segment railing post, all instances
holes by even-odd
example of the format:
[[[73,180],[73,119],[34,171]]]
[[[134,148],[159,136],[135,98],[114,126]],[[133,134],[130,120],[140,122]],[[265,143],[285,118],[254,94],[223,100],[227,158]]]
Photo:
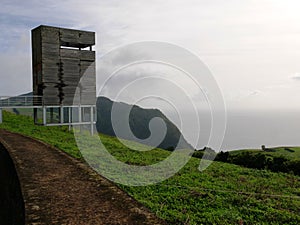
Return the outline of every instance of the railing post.
[[[71,131],[71,107],[68,107],[68,119],[69,127],[69,131]]]
[[[82,121],[82,110],[81,105],[79,105],[78,116],[79,116],[78,120],[79,118],[79,123],[83,122]]]
[[[82,131],[82,124],[81,126],[82,118],[82,109],[80,104],[79,107],[78,113],[79,119],[79,127],[81,133]]]
[[[46,125],[47,121],[45,120],[47,119],[46,116],[46,111],[47,109],[44,105],[43,107],[43,125]]]
[[[94,113],[93,106],[90,107],[91,118],[90,116],[91,122],[91,134],[93,137],[94,133],[94,126],[93,128],[94,120]]]
[[[61,106],[60,109],[60,123],[64,123],[64,113],[63,106]]]

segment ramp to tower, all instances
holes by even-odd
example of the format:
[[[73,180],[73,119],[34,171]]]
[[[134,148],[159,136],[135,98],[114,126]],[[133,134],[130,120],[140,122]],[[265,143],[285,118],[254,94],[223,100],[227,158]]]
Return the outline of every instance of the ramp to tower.
[[[41,142],[25,136],[0,129],[0,141],[9,153],[15,165],[20,182],[23,196],[25,204],[26,224],[34,224],[38,225],[45,224],[70,224],[74,225],[85,224],[83,225],[91,224],[95,225],[102,224],[165,224],[143,206],[130,197],[113,184],[97,174],[93,171],[85,164],[48,145]]]

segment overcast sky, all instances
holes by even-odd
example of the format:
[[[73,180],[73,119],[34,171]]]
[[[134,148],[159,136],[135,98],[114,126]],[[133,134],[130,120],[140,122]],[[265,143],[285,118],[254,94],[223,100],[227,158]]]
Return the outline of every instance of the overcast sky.
[[[294,111],[300,108],[300,1],[296,0],[154,0],[94,0],[90,1],[70,0],[59,1],[55,0],[28,0],[24,1],[8,0],[1,0],[0,15],[1,42],[0,49],[0,96],[7,95],[17,95],[32,91],[31,52],[30,30],[40,24],[95,31],[97,35],[97,41],[95,49],[97,53],[97,66],[105,54],[121,46],[136,42],[147,41],[160,41],[175,44],[196,54],[211,71],[223,94],[228,111],[243,110],[248,112],[269,109],[274,110],[275,114],[285,110]],[[174,83],[162,82],[158,79],[154,80],[142,80],[146,83],[133,91],[121,92],[127,96],[122,99],[130,101],[134,95],[143,94],[145,87],[150,86],[162,97],[177,84],[182,84],[186,92],[198,103],[204,102],[206,97],[214,94],[204,89],[200,92],[195,90],[186,78],[186,75],[172,67],[166,68],[166,65],[152,65],[148,63],[126,68],[110,81],[105,93],[109,96],[134,80],[151,75],[165,77]],[[241,123],[233,119],[229,128],[229,132],[233,133],[230,141],[226,140],[230,148],[257,146],[259,137],[264,144],[264,137],[260,135],[255,138],[256,128],[249,128],[251,122],[246,126],[234,126]],[[293,141],[283,138],[278,138],[276,144],[297,143],[299,131],[295,127]],[[236,144],[232,138],[239,134],[252,138],[249,142],[243,139],[243,143]],[[168,94],[180,101],[182,93],[172,91]],[[265,140],[275,140],[271,129],[264,132],[269,135]],[[288,131],[291,124],[298,124],[296,118],[285,123]],[[273,129],[280,133],[283,124]],[[151,107],[152,101],[145,101],[144,104]],[[273,123],[279,119],[273,119],[266,127]],[[125,61],[132,56],[129,54],[125,56]],[[154,107],[161,106],[158,100]],[[253,134],[244,133],[250,130]],[[287,132],[287,137],[292,135]]]
[[[31,91],[31,53],[30,30],[41,24],[91,30],[97,32],[97,58],[116,47],[138,41],[153,40],[173,43],[189,50],[197,55],[210,68],[222,91],[228,108],[258,109],[263,108],[300,108],[300,9],[300,2],[296,0],[194,0],[156,0],[152,1],[140,0],[107,0],[81,1],[70,0],[60,1],[48,0],[44,1],[30,0],[24,1],[2,0],[0,10],[0,26],[2,33],[0,37],[0,65],[1,71],[0,95],[14,95]]]

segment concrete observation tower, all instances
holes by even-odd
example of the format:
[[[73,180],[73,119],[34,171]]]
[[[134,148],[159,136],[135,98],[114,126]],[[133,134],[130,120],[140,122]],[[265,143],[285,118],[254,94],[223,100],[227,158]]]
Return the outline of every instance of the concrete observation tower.
[[[92,49],[95,44],[95,33],[87,31],[68,29],[42,25],[32,30],[32,55],[33,77],[33,92],[34,96],[41,96],[42,110],[37,107],[34,108],[34,117],[35,123],[50,126],[66,125],[73,126],[90,125],[92,134],[94,131],[94,125],[96,121],[96,83],[95,60],[95,51]],[[36,106],[41,103],[37,103]]]

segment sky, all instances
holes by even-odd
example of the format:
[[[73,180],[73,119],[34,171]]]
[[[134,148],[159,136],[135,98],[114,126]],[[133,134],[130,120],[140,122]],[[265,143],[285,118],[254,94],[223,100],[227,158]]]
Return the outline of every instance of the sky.
[[[56,26],[95,31],[97,35],[95,50],[97,51],[97,65],[101,58],[114,49],[132,43],[146,41],[156,41],[170,43],[187,50],[196,55],[209,69],[222,93],[227,111],[263,112],[267,110],[275,112],[284,111],[300,111],[300,105],[300,12],[300,2],[296,0],[185,0],[155,0],[151,1],[141,0],[95,0],[89,1],[69,0],[61,1],[47,0],[43,1],[31,0],[24,1],[8,0],[2,0],[0,10],[0,26],[2,33],[0,37],[0,66],[1,70],[0,96],[11,96],[26,93],[32,90],[31,69],[31,41],[30,32],[33,28],[42,24]],[[151,66],[145,64],[125,69],[119,73],[127,75],[111,81],[106,95],[110,96],[112,91],[119,90],[120,86],[125,79],[128,83],[138,78],[152,74],[169,77],[171,73],[174,83],[181,84],[186,83],[184,89],[198,102],[202,102],[206,95],[214,95],[203,89],[201,94],[190,88],[185,75],[171,68],[163,68],[164,66]],[[172,90],[169,86],[163,86],[163,82],[151,83],[161,95],[162,90]],[[124,100],[130,101],[134,95],[139,94],[146,86],[141,86],[136,92],[128,93]],[[151,101],[143,104],[151,108]],[[179,99],[176,93],[172,92],[174,98]]]

